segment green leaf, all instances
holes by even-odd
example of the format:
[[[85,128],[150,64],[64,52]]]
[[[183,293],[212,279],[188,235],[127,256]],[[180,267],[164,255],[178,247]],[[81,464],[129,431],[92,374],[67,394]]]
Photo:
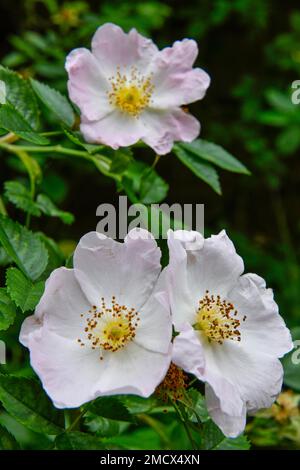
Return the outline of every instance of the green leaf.
[[[0,288],[0,330],[5,330],[9,328],[14,322],[16,314],[16,309],[14,304],[11,299],[7,294],[5,288]]]
[[[56,449],[61,450],[101,450],[105,449],[100,439],[96,437],[90,435],[86,433],[80,432],[70,432],[62,434],[56,437],[55,441],[55,445]]]
[[[221,195],[221,189],[218,175],[215,169],[210,164],[205,162],[193,153],[183,148],[178,145],[173,146],[173,150],[181,162],[185,165],[198,177],[207,183],[217,194]]]
[[[48,139],[38,134],[15,108],[10,104],[4,104],[0,106],[0,127],[4,129],[17,135],[23,139],[35,144],[40,145],[46,145],[50,142]]]
[[[245,166],[228,152],[220,146],[210,142],[201,139],[197,139],[190,143],[184,143],[176,144],[189,152],[190,152],[204,160],[214,164],[228,171],[244,174],[250,174],[250,173]]]
[[[18,268],[9,268],[6,272],[6,283],[7,291],[12,299],[15,303],[21,309],[23,313],[30,310],[34,310],[40,299],[44,291],[44,283],[43,281],[33,284]]]
[[[140,194],[141,202],[145,204],[159,203],[164,200],[167,195],[169,188],[169,186],[167,182],[157,174],[155,170],[151,168],[144,170],[141,178],[140,187]]]
[[[191,387],[186,394],[187,398],[184,402],[188,405],[186,409],[189,419],[194,422],[197,422],[197,416],[200,418],[201,422],[205,422],[210,419],[206,405],[205,399],[203,395],[197,390]]]
[[[72,107],[66,97],[56,90],[43,83],[39,82],[36,80],[30,79],[31,84],[35,92],[39,98],[50,111],[55,115],[58,120],[67,126],[71,128],[74,124],[75,120],[75,115]]]
[[[134,202],[139,202],[145,204],[159,203],[166,197],[169,187],[169,185],[158,175],[156,171],[144,163],[137,161],[133,161],[129,166],[122,181],[125,190],[130,198],[132,199],[131,194],[137,196],[137,201],[131,201]]]
[[[111,159],[110,172],[114,174],[121,174],[125,172],[130,164],[132,160],[132,154],[130,150],[125,148],[115,151],[110,151],[110,149],[106,149],[106,151],[102,153],[110,157]]]
[[[90,154],[101,153],[101,151],[105,148],[103,145],[99,145],[89,144],[84,141],[80,133],[81,132],[68,130],[64,130],[65,135],[69,138],[70,141],[79,146],[83,148]]]
[[[37,205],[40,210],[45,214],[52,217],[57,217],[61,219],[65,224],[72,224],[74,221],[74,215],[69,212],[63,211],[57,208],[50,198],[44,194],[39,194],[37,198]]]
[[[27,80],[23,79],[15,72],[0,66],[0,79],[6,84],[6,100],[16,108],[19,113],[30,125],[32,129],[37,130],[39,125],[39,110],[36,98]]]
[[[286,386],[290,387],[295,390],[300,391],[300,327],[296,327],[291,330],[293,341],[297,342],[293,351],[286,355],[282,360],[284,371],[284,382]]]
[[[6,252],[12,259],[24,274],[33,281],[37,279],[43,272],[47,266],[48,258],[48,253],[44,245],[37,234],[32,233],[32,232],[19,224],[0,214],[0,241]]]
[[[249,450],[251,446],[250,443],[245,435],[241,435],[235,438],[226,438],[213,449],[216,450],[227,450],[231,451],[236,450]]]
[[[62,432],[64,428],[64,418],[63,413],[55,409],[43,390],[39,384],[33,380],[22,377],[17,377],[5,375],[0,375],[0,399],[4,408],[10,414],[18,421],[30,429],[38,433],[43,433],[51,435],[56,435]]]
[[[13,435],[8,432],[4,427],[0,426],[0,450],[18,450],[19,448],[19,446]]]
[[[89,407],[89,411],[94,414],[108,419],[120,421],[130,422],[134,422],[134,418],[129,412],[127,408],[118,398],[114,397],[101,397],[94,401]]]
[[[30,192],[22,183],[15,181],[8,181],[4,183],[5,193],[5,197],[19,209],[36,216],[40,216],[41,212],[40,210],[32,199]]]
[[[241,435],[236,438],[226,438],[221,431],[211,419],[203,424],[201,431],[201,448],[205,450],[247,450],[251,447],[247,439],[244,435]]]

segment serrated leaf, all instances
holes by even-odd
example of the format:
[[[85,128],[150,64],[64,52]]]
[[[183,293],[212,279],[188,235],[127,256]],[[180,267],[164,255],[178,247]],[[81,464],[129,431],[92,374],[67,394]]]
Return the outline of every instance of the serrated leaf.
[[[33,283],[27,278],[24,275],[19,269],[15,268],[9,268],[6,272],[6,283],[7,291],[12,299],[15,303],[22,311],[23,313],[30,310],[34,310],[40,299],[44,291],[44,282]]]
[[[230,451],[239,450],[249,450],[251,446],[250,443],[245,435],[241,435],[235,438],[226,438],[217,445],[214,449],[215,450],[226,450]]]
[[[214,164],[228,171],[244,174],[250,174],[246,167],[238,160],[234,157],[222,147],[211,142],[206,141],[202,139],[197,139],[190,143],[181,143],[177,145],[199,157],[202,159]]]
[[[58,120],[67,126],[71,128],[74,124],[75,120],[75,115],[72,107],[67,98],[58,91],[52,88],[45,84],[31,78],[31,84],[35,92],[39,98],[50,111],[55,115]]]
[[[0,80],[4,82],[6,87],[6,100],[14,106],[20,114],[30,125],[35,130],[37,130],[39,125],[39,110],[36,98],[28,82],[15,72],[8,69],[0,65]]]
[[[173,149],[176,155],[182,163],[188,167],[195,175],[207,183],[217,194],[221,195],[221,188],[218,175],[214,167],[200,159],[199,157],[183,148],[177,145],[175,145]]]
[[[247,450],[251,447],[246,437],[242,435],[235,438],[227,438],[212,420],[210,420],[203,423],[201,431],[201,449],[208,450]]]
[[[56,437],[55,442],[55,446],[57,450],[101,450],[105,449],[105,448],[100,439],[94,436],[90,435],[86,433],[80,432],[70,432],[62,434]]]
[[[129,412],[127,408],[118,398],[114,397],[102,397],[95,400],[89,407],[89,411],[94,414],[105,418],[113,420],[129,422],[133,422],[134,420],[133,416]]]
[[[0,425],[0,450],[18,450],[19,446],[13,435],[6,430],[5,428]]]
[[[6,411],[25,426],[38,433],[53,435],[61,433],[64,429],[64,418],[63,413],[55,409],[47,396],[39,384],[33,380],[22,377],[17,377],[5,375],[0,375],[0,400]]]
[[[144,163],[143,162],[133,161],[129,166],[122,181],[124,188],[131,200],[130,193],[137,196],[137,201],[133,201],[145,204],[159,203],[164,200],[168,192],[169,186],[157,173],[156,171]]]
[[[47,266],[48,258],[48,253],[44,245],[37,234],[35,234],[21,225],[2,215],[0,215],[0,242],[7,253],[25,275],[33,281],[37,279],[43,272]]]
[[[197,416],[202,422],[206,422],[210,419],[206,405],[205,399],[203,395],[197,390],[191,387],[186,394],[186,398],[184,401],[187,405],[187,414],[190,420],[194,422],[198,422]]]
[[[40,145],[47,145],[49,142],[49,140],[37,133],[23,117],[16,108],[15,108],[10,104],[4,104],[0,106],[0,127],[4,129],[17,135],[23,139],[35,144]]]
[[[38,216],[42,215],[40,210],[32,199],[30,192],[22,183],[15,181],[7,181],[4,185],[5,193],[5,197],[18,208],[32,215]]]
[[[5,330],[9,328],[14,322],[16,314],[16,308],[10,297],[7,295],[6,290],[5,288],[0,288],[0,330]]]
[[[39,194],[37,198],[36,202],[39,209],[45,214],[52,217],[57,217],[61,219],[64,223],[68,224],[72,224],[74,221],[74,215],[69,212],[63,211],[57,208],[54,203],[53,203],[49,197],[43,194]]]

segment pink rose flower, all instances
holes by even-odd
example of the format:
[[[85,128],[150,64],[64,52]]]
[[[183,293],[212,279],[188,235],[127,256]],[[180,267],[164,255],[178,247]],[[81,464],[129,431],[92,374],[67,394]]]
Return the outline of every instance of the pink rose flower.
[[[172,47],[168,47],[160,51],[152,41],[142,36],[134,28],[127,34],[118,26],[108,23],[98,28],[92,40],[91,51],[82,47],[71,51],[66,60],[66,69],[69,76],[68,87],[70,99],[78,106],[81,112],[81,122],[80,129],[86,141],[90,143],[101,143],[116,149],[123,146],[130,146],[141,140],[154,149],[157,154],[167,154],[172,148],[174,141],[192,141],[198,136],[201,124],[192,116],[180,107],[203,98],[211,80],[206,72],[199,68],[192,68],[198,53],[197,43],[193,40],[185,39],[174,43]]]

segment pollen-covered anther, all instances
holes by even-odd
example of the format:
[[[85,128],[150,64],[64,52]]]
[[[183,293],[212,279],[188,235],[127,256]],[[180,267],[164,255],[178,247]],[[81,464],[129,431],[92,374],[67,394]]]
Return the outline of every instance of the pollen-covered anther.
[[[204,333],[209,342],[216,342],[222,345],[225,340],[241,341],[241,334],[240,329],[241,322],[246,320],[246,314],[239,320],[239,314],[232,303],[223,299],[218,295],[210,295],[208,290],[205,295],[199,302],[199,306],[197,312],[197,318],[193,328]]]
[[[111,91],[107,92],[110,104],[116,106],[123,112],[135,117],[138,117],[141,112],[150,104],[151,98],[154,88],[151,79],[151,74],[145,77],[139,73],[136,67],[132,67],[129,75],[125,74],[121,74],[120,68],[118,66],[116,76],[110,77]]]
[[[101,298],[100,307],[93,306],[86,317],[86,323],[84,327],[84,332],[88,343],[92,349],[98,349],[106,351],[115,352],[122,348],[135,337],[139,320],[139,313],[133,308],[128,308],[127,306],[118,304],[114,295],[108,308],[103,297]],[[82,344],[82,340],[78,339],[78,343]],[[102,354],[99,358],[102,359]]]
[[[187,375],[185,374],[183,370],[173,363],[171,363],[167,373],[164,379],[161,383],[156,389],[156,394],[163,402],[167,403],[170,399],[174,401],[182,400],[184,397],[184,391],[187,387],[187,383],[188,379]]]

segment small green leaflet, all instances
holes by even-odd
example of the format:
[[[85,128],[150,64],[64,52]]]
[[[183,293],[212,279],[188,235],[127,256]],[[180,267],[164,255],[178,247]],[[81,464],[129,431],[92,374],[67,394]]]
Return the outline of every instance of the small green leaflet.
[[[67,98],[55,89],[51,88],[47,85],[36,80],[31,79],[30,81],[33,89],[39,98],[48,109],[54,114],[58,121],[62,122],[62,123],[71,128],[74,124],[75,120],[75,115],[72,107]]]
[[[34,310],[40,299],[44,291],[44,283],[43,281],[33,284],[18,268],[9,268],[6,272],[6,283],[7,291],[12,299],[15,303],[22,311],[23,313],[30,310]]]
[[[6,290],[5,288],[0,288],[0,330],[5,330],[9,328],[13,323],[15,319],[16,313],[16,308],[10,297],[7,295]]]

